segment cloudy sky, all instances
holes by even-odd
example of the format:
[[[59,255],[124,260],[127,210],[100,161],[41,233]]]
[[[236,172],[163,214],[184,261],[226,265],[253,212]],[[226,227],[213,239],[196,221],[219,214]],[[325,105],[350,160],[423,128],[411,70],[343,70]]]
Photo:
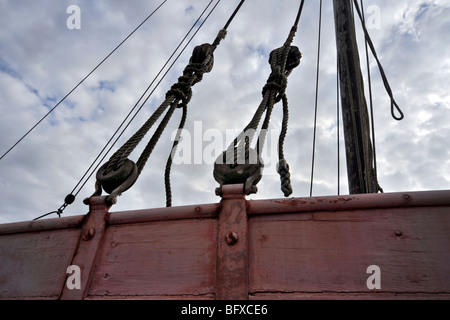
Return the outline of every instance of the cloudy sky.
[[[0,161],[0,223],[26,221],[59,208],[78,182],[206,6],[210,0],[169,0],[132,37],[19,144]],[[390,103],[373,58],[370,59],[374,96],[376,140],[379,181],[385,192],[393,192],[450,189],[450,97],[449,93],[450,51],[450,0],[365,0],[366,15],[373,24],[369,30],[397,101],[405,114],[403,122],[395,121],[390,114]],[[1,156],[84,77],[148,15],[163,1],[125,0],[0,0],[0,152]],[[226,132],[235,133],[246,126],[261,101],[261,91],[270,73],[268,54],[283,44],[294,21],[299,0],[247,0],[229,28],[227,37],[216,50],[214,68],[193,90],[193,97],[189,104],[184,146],[192,145],[190,163],[174,164],[171,175],[174,206],[217,202],[221,200],[213,192],[218,185],[213,176],[212,158],[228,144]],[[290,110],[289,129],[285,144],[285,156],[290,165],[294,197],[309,197],[313,134],[315,81],[319,12],[319,0],[308,0],[305,5],[298,32],[293,44],[298,46],[303,54],[301,65],[290,74],[287,92]],[[317,141],[313,196],[334,195],[338,193],[336,94],[336,60],[332,0],[323,0],[323,8]],[[165,207],[163,170],[170,150],[172,136],[182,115],[178,109],[135,185],[121,196],[112,211]],[[213,41],[239,1],[222,0],[113,149],[117,149],[143,124],[162,101],[166,92],[181,74],[195,45]],[[281,105],[277,105],[271,119],[269,140],[266,148],[264,177],[258,185],[259,192],[248,199],[282,198],[274,160],[277,134],[281,126]],[[81,201],[94,192],[93,176],[80,191],[74,204],[65,209],[64,216],[86,214],[87,208]],[[343,136],[341,131],[340,194],[348,194]],[[67,28],[73,12],[66,13],[71,4],[80,7],[80,29]],[[136,161],[150,137],[150,132],[130,158]],[[357,20],[358,39],[362,51],[361,26]],[[365,53],[361,51],[361,59],[365,72]]]

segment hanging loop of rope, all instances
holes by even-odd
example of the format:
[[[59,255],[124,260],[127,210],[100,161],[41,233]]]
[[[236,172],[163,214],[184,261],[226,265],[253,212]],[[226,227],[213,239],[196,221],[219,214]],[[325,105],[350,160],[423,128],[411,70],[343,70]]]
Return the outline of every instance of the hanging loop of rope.
[[[397,103],[394,97],[393,93],[386,75],[381,63],[376,52],[376,50],[365,24],[365,20],[360,8],[357,0],[354,0],[354,4],[358,15],[361,21],[367,44],[368,44],[374,57],[376,61],[382,78],[385,89],[390,98],[391,102],[391,115],[395,120],[400,121],[404,119],[404,114],[403,112]],[[397,111],[399,115],[394,114]]]

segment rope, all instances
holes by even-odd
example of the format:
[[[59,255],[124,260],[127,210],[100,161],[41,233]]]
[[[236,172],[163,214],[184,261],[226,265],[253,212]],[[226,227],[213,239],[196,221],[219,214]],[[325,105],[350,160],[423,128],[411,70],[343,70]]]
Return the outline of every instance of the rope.
[[[354,4],[359,17],[361,21],[366,40],[366,42],[369,46],[376,61],[382,78],[385,89],[389,96],[391,100],[391,115],[395,120],[400,121],[404,119],[404,114],[401,109],[398,105],[393,95],[393,93],[388,80],[381,63],[379,59],[372,41],[364,22],[364,19],[359,6],[357,0],[354,0]],[[398,117],[395,113],[395,108],[400,115]]]
[[[292,42],[294,38],[297,31],[300,18],[302,13],[305,0],[302,0],[300,4],[300,6],[294,24],[284,45],[287,46],[289,46]]]
[[[183,72],[184,73],[166,94],[166,99],[141,128],[117,151],[113,155],[108,162],[107,173],[121,167],[128,157],[164,112],[170,104],[175,103],[180,107],[189,102],[192,96],[192,91],[191,87],[202,80],[203,74],[212,70],[213,59],[212,55],[220,40],[223,39],[226,33],[221,30],[214,41],[214,45],[205,45],[212,47],[208,50],[201,50],[207,55],[203,62],[199,63],[195,63],[192,56],[188,65]],[[153,150],[150,144],[144,152],[144,156],[140,162],[144,164],[150,155],[149,150]],[[214,10],[221,0],[219,0],[198,29],[198,31],[207,19]],[[138,166],[140,174],[143,167]]]
[[[183,112],[182,117],[180,121],[173,145],[172,146],[172,150],[170,155],[168,158],[165,169],[165,180],[166,202],[166,207],[171,207],[172,205],[172,196],[170,178],[170,173],[173,160],[173,158],[175,155],[181,136],[181,134],[185,124],[187,116],[187,105],[183,105]]]
[[[67,199],[73,197],[73,200],[69,203],[66,201],[58,210],[37,218],[38,219],[55,212],[60,212],[59,216],[67,206],[74,202],[75,198],[98,168],[107,155],[111,150],[137,115],[142,109],[145,104],[156,90],[183,53],[187,47],[192,41],[203,25],[207,20],[218,4],[217,3],[199,26],[197,29],[168,68],[154,88],[140,106],[128,123],[109,148],[103,157],[99,159],[114,138],[118,133],[120,129],[126,122],[136,108],[154,83],[161,74],[165,68],[192,31],[198,24],[201,19],[214,0],[211,0],[189,30],[155,77],[138,100],[132,109],[103,148],[71,192],[66,198]],[[96,166],[93,165],[100,159],[100,160]],[[91,172],[88,176],[89,170]]]
[[[245,161],[249,161],[250,152],[249,147],[255,134],[264,113],[266,113],[256,144],[256,148],[257,156],[259,157],[263,149],[274,105],[281,101],[283,106],[283,112],[282,129],[279,136],[278,147],[279,161],[277,167],[281,182],[281,189],[286,198],[293,193],[290,178],[289,166],[284,157],[283,145],[287,132],[289,115],[288,106],[288,100],[286,94],[286,90],[289,76],[295,67],[300,64],[301,54],[297,47],[292,47],[291,44],[295,36],[305,0],[301,0],[300,7],[295,22],[283,46],[272,51],[270,55],[269,62],[272,71],[262,91],[263,98],[252,119],[229,146],[223,156],[224,163],[228,163],[228,158],[233,154],[233,163],[232,167],[238,165],[238,150],[245,150]]]
[[[372,88],[372,81],[371,76],[369,59],[368,48],[367,36],[365,36],[365,49],[367,69],[368,79],[369,96],[370,108],[371,124],[371,128],[373,147],[373,160],[374,180],[376,184],[377,191],[383,192],[383,190],[380,186],[378,180],[377,158],[376,157],[376,138],[375,134],[374,111],[373,95]],[[362,18],[363,18],[362,23],[365,27],[364,5],[363,0],[361,0]]]
[[[337,112],[336,120],[337,122],[337,195],[340,195],[340,142],[340,96],[339,69],[339,60],[337,56],[335,57],[337,58],[336,65],[336,96],[337,102],[336,100]]]
[[[65,101],[68,96],[74,91],[94,72],[125,42],[155,13],[168,1],[164,0],[159,6],[140,23],[122,42],[118,45],[98,64],[73,88],[46,114],[30,129],[11,147],[0,157],[0,161],[11,151],[23,140],[41,123],[64,101]]]
[[[317,125],[318,105],[319,83],[320,60],[321,42],[322,17],[322,0],[320,0],[319,19],[319,25],[318,44],[317,55],[316,74],[316,78],[315,101],[315,107],[314,126],[312,154],[312,163],[311,176],[310,193],[310,197],[312,197],[313,191],[314,175],[315,159],[316,141]]]
[[[183,115],[179,130],[180,131],[184,125],[186,116],[186,108],[192,96],[192,87],[203,79],[203,74],[211,71],[213,67],[214,61],[213,55],[214,51],[226,35],[226,31],[224,27],[218,33],[213,43],[200,45],[195,48],[188,64],[184,70],[182,75],[166,94],[165,100],[160,106],[136,133],[117,151],[111,157],[106,166],[105,174],[119,169],[127,161],[129,156],[155,123],[159,119],[169,106],[170,107],[163,119],[150,140],[136,163],[137,171],[137,180],[153,150],[171,118],[176,108],[183,108]],[[166,194],[166,202],[167,206],[171,206],[170,167],[172,163],[171,157],[178,143],[174,143],[171,154],[167,163],[165,172]],[[119,185],[116,190],[110,193],[109,201],[115,203],[116,194],[121,194],[121,188]],[[225,26],[227,28],[245,0],[242,0],[230,18]],[[221,1],[219,0],[209,14],[207,18]],[[101,193],[101,189],[97,189],[95,195]]]
[[[87,170],[72,191],[72,194],[77,195],[85,185],[100,164],[106,157],[113,147],[122,136],[125,131],[141,110],[145,104],[159,86],[162,81],[178,60],[187,47],[191,42],[199,30],[197,30],[184,47],[167,70],[155,87],[141,105],[128,123],[112,144],[104,156],[100,159],[101,155],[103,154],[108,146],[121,129],[150,89],[174,56],[183,43],[198,23],[213,1],[211,0],[183,38],[154,78],[140,97],[136,103],[122,122]],[[79,189],[75,194],[75,191],[89,173],[91,171],[91,172]],[[99,163],[94,167],[94,165],[100,158]],[[90,170],[95,167],[92,171]]]

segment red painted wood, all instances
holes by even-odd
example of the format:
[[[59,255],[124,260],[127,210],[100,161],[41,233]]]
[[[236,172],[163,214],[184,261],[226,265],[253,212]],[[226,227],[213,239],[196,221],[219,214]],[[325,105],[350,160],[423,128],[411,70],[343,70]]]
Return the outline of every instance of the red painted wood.
[[[82,216],[0,225],[0,299],[7,299],[163,299],[180,299],[184,297],[201,299],[445,299],[450,295],[450,191],[425,192],[246,201],[242,193],[242,186],[225,186],[222,201],[216,204],[108,213],[102,197],[91,198],[90,214]],[[82,290],[69,292],[65,286],[66,270],[71,263],[82,267]],[[381,268],[381,290],[370,291],[366,285],[368,266],[373,264]],[[232,231],[238,236],[238,243],[230,246],[225,238]],[[91,228],[95,231],[90,239],[84,239]]]
[[[89,291],[89,298],[99,298],[111,296],[153,296],[206,295],[214,293],[217,223],[214,219],[205,219],[199,220],[193,219],[191,220],[167,221],[147,223],[111,226],[107,229]]]
[[[107,296],[103,295],[99,295],[89,296],[84,299],[87,300],[215,300],[215,295],[211,293],[210,294],[192,295],[148,295],[150,296],[142,295],[116,296],[108,295]]]
[[[422,293],[406,294],[394,292],[392,293],[386,293],[381,293],[264,293],[252,295],[249,296],[249,300],[431,300],[450,300],[450,294],[430,294]]]
[[[275,199],[271,200],[266,200],[248,201],[247,208],[249,215],[256,214],[273,214],[290,213],[307,212],[328,211],[332,212],[339,211],[366,210],[380,208],[417,207],[440,206],[450,206],[450,192],[446,190],[440,191],[414,192],[397,193],[371,194],[336,196],[305,198]]]
[[[221,210],[219,216],[219,225],[217,245],[216,299],[221,300],[247,300],[248,296],[248,248],[246,202],[243,185],[231,186],[223,185],[222,192]]]
[[[32,232],[47,231],[65,229],[76,228],[80,228],[84,219],[84,215],[80,215],[78,216],[73,216],[60,218],[56,218],[41,220],[23,222],[19,222],[0,225],[0,235],[23,233]]]
[[[4,235],[0,236],[0,299],[58,299],[66,277],[66,269],[70,265],[79,237],[80,231],[76,229],[67,229],[65,230],[56,230],[41,232],[35,232],[12,234]]]
[[[109,209],[106,204],[106,197],[91,197],[89,206],[90,210],[85,218],[76,252],[70,265],[77,265],[81,270],[80,278],[81,286],[81,290],[73,289],[69,289],[66,285],[63,288],[61,299],[66,300],[81,300],[86,296],[91,279],[92,274],[98,251],[102,243],[106,225],[110,215],[108,211]]]
[[[207,204],[191,206],[187,206],[163,208],[159,208],[138,210],[117,212],[111,215],[109,223],[110,225],[125,224],[173,220],[192,219],[198,219],[213,218],[218,216],[219,204]]]
[[[278,221],[277,215],[272,215],[270,220],[267,216],[255,216],[249,219],[250,281],[250,292],[288,292],[317,293],[321,292],[350,293],[354,292],[371,293],[366,284],[368,276],[367,268],[372,265],[378,265],[381,269],[381,289],[374,292],[427,293],[450,293],[450,212],[449,207],[378,209],[365,211],[339,212],[334,213],[326,212],[292,214],[292,219]],[[308,219],[302,219],[304,214]]]

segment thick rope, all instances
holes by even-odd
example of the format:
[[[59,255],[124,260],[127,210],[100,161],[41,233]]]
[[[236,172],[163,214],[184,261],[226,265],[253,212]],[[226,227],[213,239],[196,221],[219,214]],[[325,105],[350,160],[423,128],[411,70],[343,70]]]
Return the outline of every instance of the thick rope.
[[[107,166],[106,173],[113,171],[122,166],[129,156],[148,132],[167,109],[169,105],[173,108],[182,108],[188,104],[192,96],[192,86],[201,81],[204,74],[211,71],[214,63],[213,52],[217,45],[204,44],[198,47],[197,53],[204,56],[204,60],[200,62],[193,61],[198,57],[192,56],[189,63],[184,70],[182,75],[166,94],[165,100],[160,106],[136,133],[117,151],[113,155],[110,159]],[[148,159],[162,132],[157,130],[144,151],[137,163],[139,175]],[[220,40],[224,38],[226,32],[221,29],[214,43],[220,43]],[[167,124],[174,110],[168,110],[169,118],[165,117],[163,121],[166,124],[159,129],[163,130]]]
[[[203,74],[211,71],[213,67],[214,61],[213,52],[225,37],[227,28],[245,0],[241,0],[239,4],[223,29],[220,30],[212,44],[203,44],[195,48],[188,64],[184,70],[182,75],[166,94],[165,100],[146,122],[120,149],[116,151],[107,163],[104,175],[105,177],[109,172],[117,170],[128,161],[129,162],[128,158],[143,138],[163,114],[170,105],[169,109],[142,153],[135,165],[135,174],[132,179],[137,179],[142,171],[148,159],[176,109],[179,108],[183,109],[183,115],[179,127],[179,135],[185,123],[187,111],[187,106],[192,97],[192,87],[203,79]],[[172,151],[167,162],[165,172],[166,194],[166,205],[171,207],[170,169],[172,162],[172,157],[178,144],[179,136],[172,146]],[[121,190],[127,186],[123,183],[114,190],[109,196],[115,199],[110,199],[112,203],[115,203],[116,194],[120,194]],[[101,193],[101,181],[96,188],[96,194]],[[130,176],[126,181],[129,185]],[[221,0],[219,0],[214,8],[215,8]]]
[[[283,115],[282,130],[279,137],[279,161],[277,170],[280,175],[281,185],[281,189],[286,197],[292,194],[292,189],[290,179],[289,166],[284,158],[283,146],[287,131],[288,117],[289,119],[287,96],[286,98],[287,79],[294,67],[298,65],[298,62],[291,68],[287,68],[288,62],[288,58],[292,48],[290,45],[286,45],[271,52],[269,61],[272,71],[265,85],[262,90],[263,99],[249,124],[245,128],[235,139],[230,145],[227,150],[224,161],[226,161],[232,151],[235,158],[233,164],[237,166],[238,154],[235,149],[245,147],[245,161],[249,160],[249,146],[254,136],[264,112],[267,112],[256,144],[258,158],[262,152],[269,125],[271,115],[274,105],[280,101],[283,103]]]
[[[400,121],[404,119],[404,114],[394,98],[393,93],[386,75],[381,63],[379,59],[374,45],[372,41],[368,31],[365,25],[363,15],[360,8],[357,0],[354,0],[354,5],[361,21],[366,40],[366,42],[369,46],[376,61],[382,78],[385,89],[389,96],[391,100],[391,115],[395,120]],[[398,116],[394,113],[396,109],[400,116]]]
[[[187,105],[183,105],[183,112],[177,132],[172,146],[172,150],[170,155],[168,158],[165,169],[165,179],[166,201],[166,207],[171,207],[172,205],[172,196],[170,178],[170,173],[173,160],[173,158],[175,155],[181,136],[181,134],[185,124],[187,116]]]

